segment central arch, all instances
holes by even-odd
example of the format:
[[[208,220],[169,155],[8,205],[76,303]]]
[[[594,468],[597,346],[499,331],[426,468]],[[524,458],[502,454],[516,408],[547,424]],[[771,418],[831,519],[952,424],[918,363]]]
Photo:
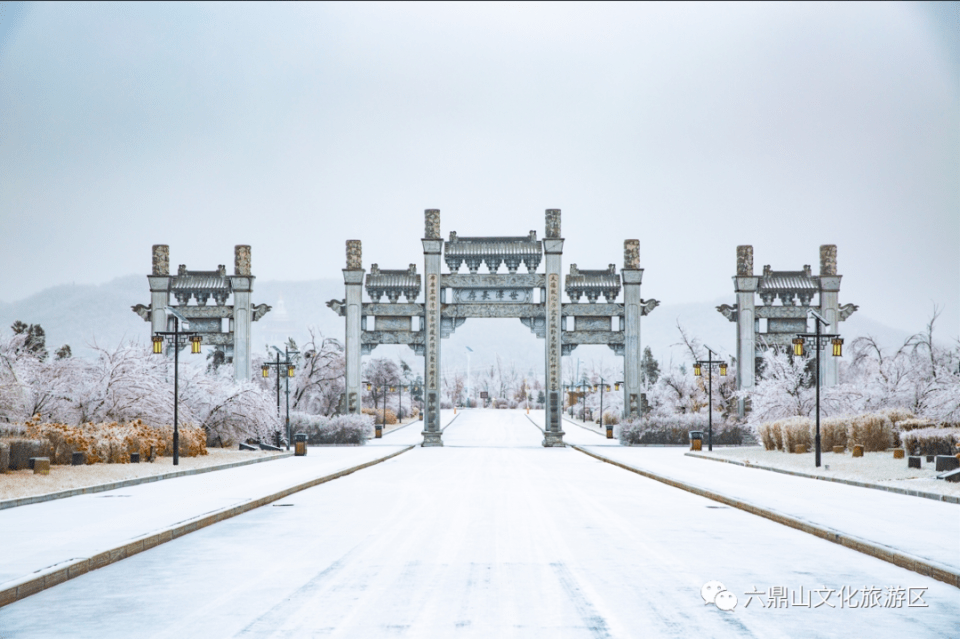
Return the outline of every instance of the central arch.
[[[440,210],[425,210],[423,302],[419,302],[422,281],[413,264],[404,270],[383,270],[375,263],[364,279],[360,240],[346,241],[345,299],[328,301],[328,305],[346,319],[344,412],[360,413],[360,357],[382,344],[405,344],[424,357],[424,415],[423,446],[443,446],[440,424],[440,370],[441,342],[469,319],[517,318],[544,342],[545,422],[543,447],[563,446],[561,358],[580,344],[606,344],[624,358],[624,416],[638,415],[640,391],[640,319],[659,303],[655,300],[644,302],[640,297],[639,240],[625,240],[622,274],[617,274],[615,265],[596,271],[579,270],[574,263],[564,284],[562,264],[561,210],[546,209],[544,238],[539,240],[534,230],[523,236],[499,237],[460,237],[453,231],[446,242],[440,236]],[[571,301],[563,305],[560,295],[564,288]],[[371,302],[361,301],[364,286]],[[615,302],[623,287],[624,303]],[[478,273],[483,264],[488,273]],[[444,261],[449,272],[441,272]],[[579,303],[585,295],[588,303]]]

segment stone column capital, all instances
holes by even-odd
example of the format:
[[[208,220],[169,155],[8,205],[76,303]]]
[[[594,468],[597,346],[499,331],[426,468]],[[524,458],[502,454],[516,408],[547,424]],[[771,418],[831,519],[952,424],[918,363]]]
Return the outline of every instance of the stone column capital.
[[[640,285],[642,282],[642,278],[644,269],[625,269],[621,271],[622,280],[624,285]]]
[[[756,292],[758,289],[760,277],[755,276],[734,276],[733,279],[735,287],[735,292],[739,293]]]
[[[423,250],[425,254],[441,254],[443,243],[443,239],[424,238],[422,240]]]
[[[838,292],[840,288],[841,275],[825,276],[820,275],[819,279],[820,289],[823,292]]]
[[[345,284],[353,284],[362,285],[365,272],[365,269],[342,269]]]
[[[159,276],[153,275],[151,276],[147,276],[151,293],[152,292],[168,292],[170,285],[170,276]]]
[[[252,291],[253,283],[255,277],[251,275],[243,276],[235,275],[233,276],[228,276],[231,283],[231,287],[234,292],[248,292]]]
[[[546,238],[542,240],[544,252],[547,254],[562,254],[564,239],[560,238]]]

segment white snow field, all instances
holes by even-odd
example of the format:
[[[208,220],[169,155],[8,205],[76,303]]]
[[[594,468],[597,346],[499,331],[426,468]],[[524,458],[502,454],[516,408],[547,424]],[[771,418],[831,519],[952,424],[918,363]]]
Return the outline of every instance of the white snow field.
[[[872,542],[940,565],[954,572],[960,572],[960,505],[912,496],[783,474],[686,456],[686,447],[627,447],[574,424],[564,421],[565,441],[621,463],[708,490]],[[532,413],[530,417],[542,426],[544,412]]]
[[[773,522],[631,473],[569,448],[543,449],[542,435],[521,411],[466,411],[444,431],[444,448],[417,448],[379,464],[179,538],[0,608],[0,637],[436,637],[872,637],[957,637],[960,624],[960,589]],[[729,612],[703,602],[700,589],[709,581],[720,581],[739,601]],[[888,524],[909,535],[919,529],[912,505],[930,501],[906,496],[900,512],[889,514]],[[8,514],[30,512],[28,506],[0,512],[4,540],[34,535],[33,545],[41,546],[48,533],[39,526],[12,532]],[[389,434],[366,450],[389,448],[420,437],[416,425]],[[44,521],[67,540],[72,534],[67,511],[58,522]],[[119,520],[111,519],[99,531],[107,536]],[[69,498],[37,506],[64,505],[83,498]],[[723,464],[699,461],[710,473]],[[202,495],[184,496],[183,509]],[[95,528],[84,528],[80,534],[95,537]],[[7,544],[0,563],[10,561]]]

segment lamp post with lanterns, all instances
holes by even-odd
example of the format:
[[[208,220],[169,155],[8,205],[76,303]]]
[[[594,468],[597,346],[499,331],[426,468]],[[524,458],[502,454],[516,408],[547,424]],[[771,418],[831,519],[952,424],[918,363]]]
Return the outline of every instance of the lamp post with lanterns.
[[[572,392],[577,391],[580,396],[582,414],[585,422],[585,395],[587,390],[591,389],[591,385],[587,383],[585,379],[581,379],[580,383],[566,385],[567,392]]]
[[[402,392],[406,389],[412,392],[415,392],[419,390],[419,385],[415,383],[413,384],[406,384],[398,383],[398,384],[390,386],[390,393],[397,392],[398,398],[398,412],[397,416],[398,420],[402,421]],[[411,409],[412,407],[412,400],[411,398]]]
[[[268,379],[271,367],[276,368],[276,381],[277,413],[279,419],[280,413],[280,379],[282,375],[285,379],[286,387],[286,417],[285,421],[286,441],[286,449],[289,450],[291,437],[289,414],[289,379],[295,376],[295,361],[291,360],[291,356],[300,355],[296,349],[291,350],[286,346],[282,352],[275,346],[271,346],[276,352],[276,362],[265,362],[262,366],[262,376]],[[276,434],[275,445],[280,447],[280,430]],[[279,358],[283,355],[284,359]]]
[[[199,354],[201,350],[201,335],[196,332],[180,332],[180,325],[181,321],[184,328],[189,329],[189,321],[176,310],[168,306],[165,310],[174,317],[174,331],[155,331],[152,341],[154,354],[163,354],[165,342],[173,347],[174,355],[174,413],[173,436],[173,465],[179,465],[178,392],[178,370],[179,352],[189,340],[192,354]]]
[[[813,316],[816,328],[814,333],[801,333],[793,340],[794,350],[794,356],[803,357],[805,343],[809,340],[813,342],[813,347],[816,352],[816,420],[815,443],[815,465],[819,468],[821,464],[820,402],[820,393],[821,363],[820,352],[829,341],[832,347],[832,356],[837,357],[842,357],[842,351],[843,339],[837,334],[825,334],[821,331],[822,326],[829,326],[829,322],[813,310],[808,310],[809,315]]]
[[[378,389],[382,389],[384,398],[384,408],[381,415],[381,423],[377,423],[375,414],[375,438],[382,438],[382,432],[385,425],[386,401],[386,394],[388,389],[392,392],[396,390],[395,386],[384,384],[379,384],[369,381],[364,381],[368,392],[372,392],[375,403],[375,411],[379,411]]]
[[[725,377],[727,373],[727,363],[721,360],[714,360],[712,356],[717,353],[704,344],[704,346],[708,351],[708,360],[697,360],[694,364],[694,375],[698,377],[702,374],[701,370],[704,365],[708,367],[708,450],[712,452],[712,373],[714,364],[718,364],[720,376]]]
[[[601,382],[599,385],[600,393],[600,424],[602,428],[604,427],[603,408],[603,398],[604,390],[610,391],[610,385],[606,383],[604,378],[601,375],[599,378]],[[606,424],[606,439],[613,439],[613,429],[612,424]],[[619,391],[623,382],[617,380],[614,384],[614,390]],[[594,385],[593,390],[597,391],[597,385]]]

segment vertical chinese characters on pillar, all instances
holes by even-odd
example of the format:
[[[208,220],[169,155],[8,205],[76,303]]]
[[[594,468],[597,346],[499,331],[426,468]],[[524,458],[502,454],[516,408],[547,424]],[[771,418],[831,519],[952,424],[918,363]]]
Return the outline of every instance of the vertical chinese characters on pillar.
[[[547,310],[549,358],[548,363],[549,369],[548,390],[553,391],[558,391],[560,374],[559,369],[559,356],[561,343],[560,328],[560,275],[555,273],[549,273],[547,277]]]

